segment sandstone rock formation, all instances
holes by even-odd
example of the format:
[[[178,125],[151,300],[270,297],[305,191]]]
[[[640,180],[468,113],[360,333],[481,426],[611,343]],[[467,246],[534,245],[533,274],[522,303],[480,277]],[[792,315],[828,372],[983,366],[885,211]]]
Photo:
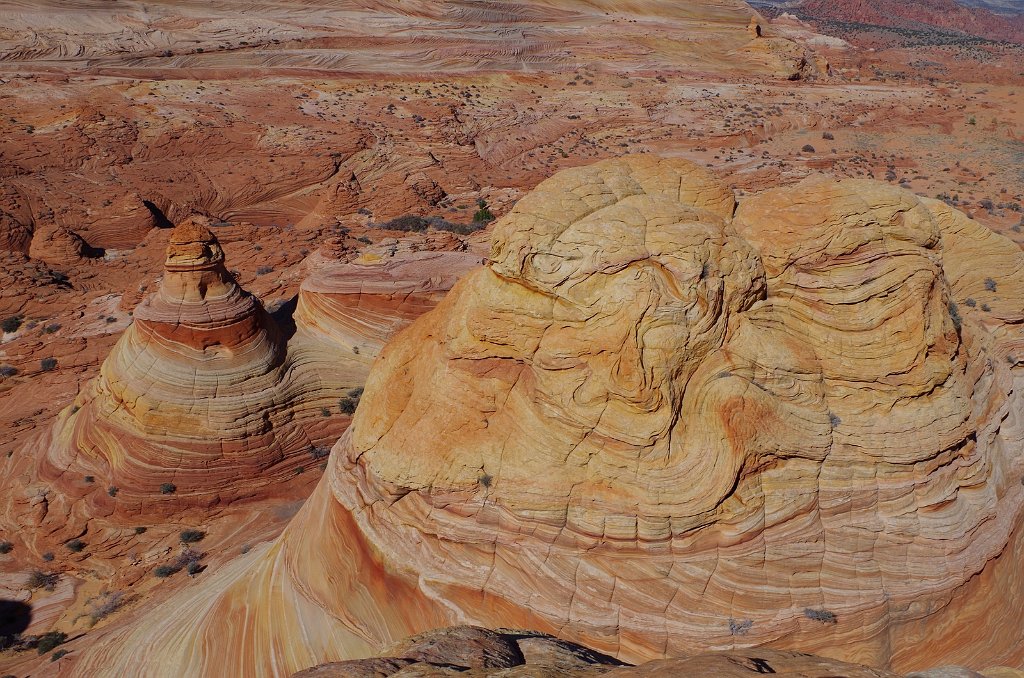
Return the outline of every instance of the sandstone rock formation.
[[[1024,44],[1024,18],[1018,13],[1004,16],[980,7],[970,7],[965,3],[954,0],[918,0],[910,2],[887,0],[848,0],[838,3],[827,0],[804,0],[799,6],[800,11],[811,17],[835,21],[915,29],[919,30],[923,26],[933,27],[953,33],[976,36],[989,40],[1000,40]]]
[[[51,224],[35,229],[29,251],[29,257],[54,265],[73,263],[84,257],[92,257],[99,254],[95,249],[90,247],[76,232],[55,224]]]
[[[112,633],[85,653],[75,668],[79,675],[273,676],[322,663],[372,655],[402,636],[455,622],[536,628],[631,662],[760,645],[796,649],[901,671],[953,662],[974,666],[1021,663],[1024,628],[1003,622],[1022,608],[1020,521],[1024,502],[1020,373],[1022,256],[1018,247],[943,206],[882,183],[818,178],[749,197],[737,208],[732,193],[708,172],[686,161],[634,156],[563,172],[544,182],[495,225],[491,262],[465,276],[438,306],[395,337],[374,365],[353,424],[335,447],[327,474],[283,535],[150,612],[139,625]]]
[[[178,225],[170,238],[161,288],[135,308],[134,321],[105,360],[99,377],[88,384],[50,430],[39,438],[36,479],[23,491],[29,504],[23,508],[27,522],[67,522],[72,530],[82,521],[66,518],[71,512],[81,519],[115,513],[125,516],[172,512],[188,506],[205,506],[263,493],[292,469],[311,443],[291,421],[297,414],[283,410],[290,401],[286,374],[285,345],[279,331],[258,300],[241,289],[225,269],[223,251],[204,219],[192,218]],[[39,485],[60,490],[42,493]],[[96,480],[83,485],[84,475]]]
[[[170,236],[160,289],[135,307],[134,321],[104,361],[99,378],[90,381],[50,429],[32,441],[31,468],[8,468],[6,499],[11,503],[10,516],[25,529],[21,538],[43,550],[55,540],[79,537],[91,519],[99,517],[122,523],[155,514],[163,516],[274,495],[282,483],[311,461],[319,461],[349,423],[371,363],[389,337],[434,306],[462,273],[481,262],[479,257],[464,252],[399,250],[397,246],[347,262],[320,258],[300,292],[296,310],[282,329],[255,298],[242,289],[225,267],[225,255],[206,218],[193,217],[179,224]],[[431,238],[426,244],[448,242],[445,238]]]
[[[295,316],[297,326],[337,347],[338,351],[375,357],[387,339],[438,303],[459,277],[481,262],[480,258],[463,252],[441,251],[406,252],[396,256],[369,253],[347,263],[323,266],[303,282]]]
[[[371,678],[424,676],[435,677],[469,674],[476,676],[520,676],[524,678],[561,678],[611,675],[617,678],[633,678],[661,676],[676,678],[743,678],[756,675],[772,674],[805,678],[897,678],[896,674],[805,654],[763,649],[702,655],[690,658],[655,661],[636,667],[625,666],[611,658],[574,643],[559,640],[549,635],[526,631],[492,631],[476,627],[454,627],[430,631],[404,640],[388,648],[381,657],[327,664],[295,673],[292,678]]]

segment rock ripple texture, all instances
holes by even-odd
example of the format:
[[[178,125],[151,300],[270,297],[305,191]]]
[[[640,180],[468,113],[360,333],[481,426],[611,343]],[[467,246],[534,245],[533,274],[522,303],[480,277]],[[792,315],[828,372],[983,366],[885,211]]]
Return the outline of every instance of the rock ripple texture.
[[[537,628],[632,662],[767,644],[900,671],[952,663],[983,667],[1024,661],[1021,625],[1004,623],[1024,607],[1021,582],[1022,445],[1019,358],[1024,307],[1024,258],[1014,244],[943,205],[878,182],[816,178],[747,198],[737,207],[731,192],[707,171],[688,162],[640,155],[566,171],[544,182],[495,225],[491,261],[461,279],[443,301],[390,341],[373,367],[354,423],[337,444],[324,480],[279,540],[237,561],[82,657],[80,675],[276,676],[326,662],[369,656],[408,634],[451,623]]]

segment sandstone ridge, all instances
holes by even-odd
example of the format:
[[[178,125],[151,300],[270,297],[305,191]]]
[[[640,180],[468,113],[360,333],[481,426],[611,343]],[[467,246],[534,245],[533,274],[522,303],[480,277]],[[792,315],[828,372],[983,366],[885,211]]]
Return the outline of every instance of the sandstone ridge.
[[[878,182],[817,177],[737,201],[713,174],[688,162],[644,155],[563,171],[540,185],[494,226],[490,262],[463,277],[439,305],[392,339],[374,365],[352,426],[335,446],[325,478],[282,536],[151,612],[138,629],[123,629],[87,652],[77,666],[81,676],[137,670],[140,675],[250,676],[298,670],[321,663],[372,655],[400,637],[453,623],[536,628],[630,662],[755,646],[794,649],[902,672],[948,662],[980,667],[1024,662],[1021,628],[998,622],[1020,608],[1020,520],[1024,499],[1018,358],[1022,350],[1024,260],[1017,246],[942,204]]]

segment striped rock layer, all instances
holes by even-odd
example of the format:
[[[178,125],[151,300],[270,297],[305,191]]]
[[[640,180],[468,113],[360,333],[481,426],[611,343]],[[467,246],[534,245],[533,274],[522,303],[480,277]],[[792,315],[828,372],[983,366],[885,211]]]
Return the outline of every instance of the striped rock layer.
[[[279,330],[257,299],[240,288],[225,269],[223,250],[202,219],[195,218],[178,225],[171,236],[160,290],[143,300],[134,312],[134,321],[105,360],[99,376],[87,385],[41,442],[46,452],[39,468],[40,480],[59,487],[71,502],[89,492],[83,512],[133,514],[210,504],[259,493],[282,476],[288,451],[309,443],[300,432],[284,426],[290,394],[282,388],[287,367],[285,345]],[[116,496],[80,485],[81,473],[93,476],[101,490],[116,486]]]
[[[639,156],[568,170],[544,182],[495,225],[491,261],[462,278],[439,305],[392,339],[373,366],[354,422],[335,447],[326,476],[280,539],[253,551],[99,644],[77,664],[78,675],[282,676],[319,663],[364,657],[411,633],[453,623],[539,629],[630,662],[761,645],[804,651],[900,672],[947,663],[983,666],[1021,664],[1024,628],[1007,622],[1024,606],[1021,530],[1024,464],[1018,356],[1024,355],[1024,258],[1014,245],[945,205],[878,182],[816,178],[734,202],[733,194],[708,172],[686,161]]]
[[[106,359],[100,373],[37,441],[36,466],[29,481],[11,485],[12,515],[23,525],[47,526],[37,547],[47,549],[55,529],[63,539],[81,536],[88,521],[99,516],[133,523],[146,514],[170,515],[192,508],[205,509],[239,500],[279,495],[283,483],[328,447],[347,426],[370,365],[387,338],[437,303],[461,272],[480,261],[467,254],[443,252],[404,253],[390,258],[371,257],[352,263],[323,261],[301,290],[289,340],[257,299],[240,288],[226,271],[223,250],[204,219],[192,218],[177,226],[171,237],[161,287],[135,308],[134,321]]]

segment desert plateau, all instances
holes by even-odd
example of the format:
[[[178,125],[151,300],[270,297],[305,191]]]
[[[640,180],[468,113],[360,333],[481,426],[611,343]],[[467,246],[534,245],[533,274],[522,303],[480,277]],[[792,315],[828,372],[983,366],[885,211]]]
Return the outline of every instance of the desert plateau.
[[[0,675],[4,678],[474,678],[742,678],[762,674],[807,678],[1024,678],[1024,1],[982,0],[0,0]]]

